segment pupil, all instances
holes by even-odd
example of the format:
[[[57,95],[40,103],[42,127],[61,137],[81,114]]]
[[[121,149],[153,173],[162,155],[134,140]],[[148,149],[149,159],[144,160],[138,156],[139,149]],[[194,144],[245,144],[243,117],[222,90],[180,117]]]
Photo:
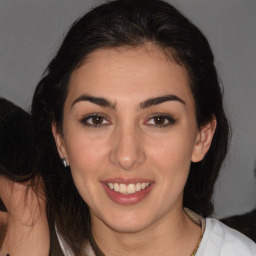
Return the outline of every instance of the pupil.
[[[157,116],[159,117],[155,117],[154,120],[156,124],[161,125],[165,123],[165,117],[161,116]]]
[[[92,119],[93,124],[99,125],[97,124],[102,124],[103,120],[103,118],[99,116],[94,116]]]

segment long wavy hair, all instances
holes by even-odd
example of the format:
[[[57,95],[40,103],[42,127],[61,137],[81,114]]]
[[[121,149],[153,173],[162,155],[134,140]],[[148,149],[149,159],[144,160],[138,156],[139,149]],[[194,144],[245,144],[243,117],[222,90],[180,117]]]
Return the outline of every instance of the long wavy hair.
[[[41,166],[44,170],[43,175],[46,184],[49,221],[52,228],[52,239],[56,242],[55,225],[62,237],[75,255],[83,255],[84,246],[89,242],[97,256],[103,255],[94,241],[90,228],[90,217],[88,207],[79,194],[73,182],[70,171],[65,170],[60,161],[51,130],[51,124],[55,121],[60,132],[62,132],[63,107],[69,88],[69,81],[72,74],[84,61],[90,53],[101,48],[112,48],[126,46],[135,49],[147,43],[151,43],[162,50],[178,64],[186,68],[190,79],[190,86],[195,102],[197,123],[199,128],[216,117],[217,127],[210,149],[202,161],[198,163],[191,163],[190,171],[184,192],[184,206],[189,208],[205,217],[213,213],[212,197],[214,186],[227,151],[229,138],[229,125],[223,108],[222,91],[214,63],[214,57],[208,42],[199,29],[170,4],[159,0],[117,0],[103,4],[93,9],[75,22],[71,27],[57,53],[48,66],[35,91],[32,104],[32,115],[37,135],[37,140],[42,152]],[[53,241],[51,250],[53,254],[58,250]]]

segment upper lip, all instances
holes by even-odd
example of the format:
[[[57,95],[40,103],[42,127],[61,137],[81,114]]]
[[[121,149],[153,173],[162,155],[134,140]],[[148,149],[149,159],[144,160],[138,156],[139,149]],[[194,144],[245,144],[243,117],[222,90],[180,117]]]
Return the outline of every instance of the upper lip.
[[[139,183],[153,183],[153,181],[148,179],[140,178],[123,178],[118,177],[114,178],[111,178],[100,181],[103,183],[111,183],[126,184],[126,185],[134,183],[134,184]]]

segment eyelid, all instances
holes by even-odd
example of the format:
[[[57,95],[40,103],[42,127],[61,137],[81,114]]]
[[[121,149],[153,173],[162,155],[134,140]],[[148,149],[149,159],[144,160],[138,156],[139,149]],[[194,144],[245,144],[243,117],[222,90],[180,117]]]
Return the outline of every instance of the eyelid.
[[[82,123],[82,125],[89,127],[96,128],[106,126],[111,124],[111,122],[108,117],[104,114],[100,113],[91,113],[85,116],[80,119],[80,123]],[[101,117],[109,123],[105,124],[107,123],[101,124],[90,124],[86,122],[91,118],[96,117],[98,116]]]
[[[147,122],[148,122],[154,118],[159,117],[167,118],[165,119],[169,121],[167,122],[169,123],[160,125],[156,124],[148,124],[150,126],[159,127],[157,128],[162,128],[167,127],[176,123],[176,117],[175,119],[172,115],[164,113],[153,113],[155,114],[151,114],[146,120],[145,124],[147,125]]]

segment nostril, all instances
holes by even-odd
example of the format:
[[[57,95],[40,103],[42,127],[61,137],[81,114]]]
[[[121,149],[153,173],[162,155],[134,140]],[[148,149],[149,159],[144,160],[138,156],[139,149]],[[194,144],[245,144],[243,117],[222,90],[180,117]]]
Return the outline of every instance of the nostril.
[[[120,167],[124,170],[128,170],[127,171],[135,168],[139,166],[144,162],[146,158],[144,154],[141,152],[136,152],[136,154],[121,154],[117,152],[111,152],[110,157],[110,162],[115,165]]]
[[[0,198],[0,211],[5,212],[7,212],[7,210],[4,204]]]

